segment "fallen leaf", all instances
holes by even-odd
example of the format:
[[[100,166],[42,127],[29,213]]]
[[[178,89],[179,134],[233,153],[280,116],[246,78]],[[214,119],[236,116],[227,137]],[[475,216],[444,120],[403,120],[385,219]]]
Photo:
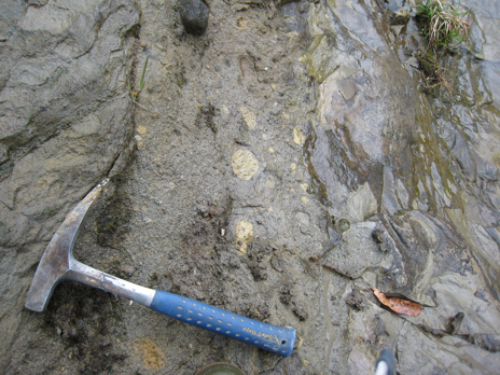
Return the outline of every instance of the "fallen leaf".
[[[372,288],[373,291],[378,300],[384,305],[388,307],[392,310],[397,313],[416,317],[420,315],[422,311],[423,306],[419,304],[399,298],[391,297],[387,298],[385,294],[376,288]]]

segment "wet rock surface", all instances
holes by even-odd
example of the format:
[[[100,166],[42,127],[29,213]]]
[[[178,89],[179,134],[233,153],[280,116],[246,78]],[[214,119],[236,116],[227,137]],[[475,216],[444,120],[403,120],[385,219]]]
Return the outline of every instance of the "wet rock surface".
[[[387,3],[343,1],[273,3],[211,1],[209,20],[205,3],[190,6],[171,1],[44,1],[10,3],[0,17],[0,58],[5,68],[0,73],[0,327],[0,367],[3,373],[158,373],[191,374],[208,362],[232,362],[249,374],[372,374],[379,350],[389,347],[395,354],[399,374],[474,373],[495,374],[499,369],[500,276],[498,158],[499,99],[496,39],[499,13],[495,6],[467,0],[475,15],[471,40],[454,54],[442,57],[454,83],[454,91],[425,89],[415,57],[425,44],[412,17],[414,2],[391,1]],[[296,328],[297,348],[285,360],[247,345],[170,319],[122,298],[67,281],[57,287],[46,312],[38,315],[23,309],[28,287],[44,248],[69,210],[100,180],[112,177],[103,195],[84,223],[73,254],[82,262],[140,285],[186,296],[262,321]],[[425,305],[419,317],[400,316],[384,308],[373,295],[371,288]],[[195,9],[196,36],[186,33],[185,9]],[[128,82],[136,89],[147,57],[148,61],[143,90],[131,101]]]

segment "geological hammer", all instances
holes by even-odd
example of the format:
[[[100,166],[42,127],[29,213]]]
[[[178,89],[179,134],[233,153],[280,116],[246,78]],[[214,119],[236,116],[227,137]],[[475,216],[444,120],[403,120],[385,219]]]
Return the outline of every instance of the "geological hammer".
[[[276,326],[244,317],[198,301],[163,291],[146,288],[105,273],[77,261],[72,254],[74,245],[86,214],[101,192],[108,180],[104,180],[93,189],[67,216],[56,232],[47,247],[37,268],[30,287],[25,307],[30,310],[41,313],[47,306],[56,284],[64,280],[74,280],[118,295],[134,301],[177,320],[250,344],[285,357],[289,356],[293,350],[296,334],[294,328]]]

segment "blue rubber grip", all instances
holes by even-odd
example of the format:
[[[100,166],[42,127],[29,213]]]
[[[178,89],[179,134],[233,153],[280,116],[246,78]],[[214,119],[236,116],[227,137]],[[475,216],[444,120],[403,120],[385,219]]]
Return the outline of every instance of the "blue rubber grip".
[[[294,329],[271,325],[244,317],[182,296],[162,291],[157,290],[150,307],[154,310],[173,318],[184,322],[243,342],[280,355],[287,358],[293,350],[296,334]]]
[[[381,353],[377,362],[376,368],[380,362],[385,362],[387,365],[387,371],[386,375],[393,375],[394,373],[395,366],[394,361],[394,356],[390,350],[388,349],[384,349]]]

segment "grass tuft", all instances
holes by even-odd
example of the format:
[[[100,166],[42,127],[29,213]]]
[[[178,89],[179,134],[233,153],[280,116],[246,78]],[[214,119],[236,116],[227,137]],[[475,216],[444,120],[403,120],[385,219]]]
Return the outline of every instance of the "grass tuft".
[[[139,85],[139,90],[137,91],[133,90],[129,80],[128,82],[129,92],[132,102],[139,106],[141,108],[154,114],[154,113],[159,114],[158,110],[156,108],[151,101],[147,98],[143,96],[144,99],[150,104],[153,109],[153,111],[150,110],[138,102],[138,100],[139,96],[144,88],[144,83],[148,62],[149,56],[147,56],[143,69]]]
[[[460,43],[463,39],[468,37],[471,29],[471,25],[467,19],[470,11],[460,11],[461,5],[453,6],[442,0],[427,0],[427,3],[422,3],[417,5],[417,20],[421,27],[421,33],[427,38],[429,48],[434,50],[445,47],[454,43]]]

